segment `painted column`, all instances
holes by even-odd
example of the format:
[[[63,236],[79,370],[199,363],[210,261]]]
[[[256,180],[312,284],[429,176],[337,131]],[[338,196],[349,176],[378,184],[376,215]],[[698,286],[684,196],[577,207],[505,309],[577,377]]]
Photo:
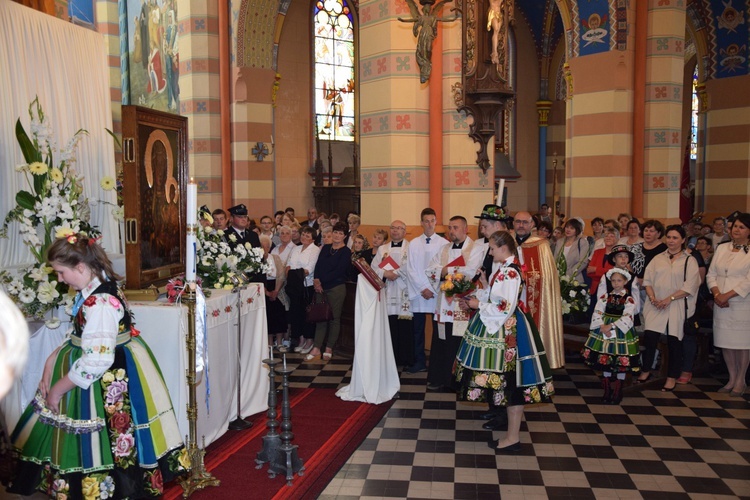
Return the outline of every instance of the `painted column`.
[[[418,67],[415,55],[416,41],[412,33],[412,24],[399,22],[397,17],[410,18],[407,3],[376,0],[361,1],[359,12],[360,30],[359,34],[360,116],[359,128],[361,140],[361,203],[362,215],[369,225],[387,225],[397,217],[410,225],[418,224],[420,210],[429,204],[430,147],[429,140],[429,83],[420,84]],[[440,48],[434,48],[432,58],[440,57]]]
[[[710,108],[706,112],[705,164],[706,165],[705,208],[706,212],[719,215],[726,215],[736,210],[747,211],[750,207],[750,146],[748,142],[750,135],[750,97],[747,90],[750,85],[750,75],[713,79],[706,82],[706,91],[710,99]]]
[[[646,53],[645,128],[645,147],[643,181],[644,192],[643,205],[643,217],[668,221],[679,219],[680,175],[684,152],[683,147],[686,132],[682,128],[685,19],[685,2],[651,2],[649,6],[649,28]]]
[[[547,100],[541,100],[536,102],[539,121],[539,205],[546,203],[546,168],[547,146],[547,136],[549,115],[552,106],[552,102]]]

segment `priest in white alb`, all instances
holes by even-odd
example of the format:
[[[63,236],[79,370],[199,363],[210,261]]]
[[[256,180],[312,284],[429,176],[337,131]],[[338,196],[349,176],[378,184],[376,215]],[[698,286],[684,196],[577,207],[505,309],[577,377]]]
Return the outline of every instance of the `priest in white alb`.
[[[399,220],[394,220],[390,226],[390,241],[380,246],[371,264],[372,269],[386,283],[385,296],[390,332],[394,354],[397,366],[411,366],[414,362],[414,345],[411,307],[409,297],[407,265],[407,258],[409,242],[405,240],[406,224]]]

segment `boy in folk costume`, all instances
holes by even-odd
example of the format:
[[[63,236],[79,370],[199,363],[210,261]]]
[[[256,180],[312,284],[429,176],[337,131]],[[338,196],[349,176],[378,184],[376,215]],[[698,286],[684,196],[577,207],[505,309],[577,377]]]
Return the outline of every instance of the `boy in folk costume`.
[[[406,232],[406,224],[402,221],[396,220],[391,223],[390,230],[390,242],[379,247],[376,255],[373,259],[371,266],[375,273],[386,283],[385,297],[394,356],[397,366],[411,366],[414,362],[414,342],[411,307],[409,297],[407,265],[407,257],[409,242],[404,239]]]
[[[484,256],[484,246],[475,244],[467,234],[468,227],[466,219],[462,216],[455,216],[450,219],[448,227],[450,244],[446,245],[433,258],[426,271],[427,277],[437,296],[436,306],[433,324],[433,332],[428,375],[428,389],[436,391],[452,387],[452,369],[461,338],[468,325],[469,315],[459,307],[460,300],[449,299],[439,285],[448,274],[460,273],[471,279],[480,267]]]

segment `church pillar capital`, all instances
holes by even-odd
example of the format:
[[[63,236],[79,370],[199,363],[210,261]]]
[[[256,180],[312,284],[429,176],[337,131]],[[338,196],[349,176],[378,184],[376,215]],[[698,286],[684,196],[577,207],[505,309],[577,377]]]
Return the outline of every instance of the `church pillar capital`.
[[[546,100],[540,100],[536,102],[539,121],[538,123],[539,127],[548,127],[549,115],[552,105],[552,101]]]

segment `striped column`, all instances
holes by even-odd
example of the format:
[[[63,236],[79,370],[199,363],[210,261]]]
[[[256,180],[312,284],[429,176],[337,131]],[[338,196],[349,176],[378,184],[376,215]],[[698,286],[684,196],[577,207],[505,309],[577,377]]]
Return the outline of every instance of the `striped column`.
[[[739,76],[730,78],[714,79],[706,82],[706,90],[710,104],[706,118],[707,125],[705,147],[706,173],[705,184],[705,212],[725,215],[737,210],[746,211],[750,209],[750,123],[750,97],[747,92],[750,82],[750,76]],[[701,159],[702,152],[699,148],[698,154]]]
[[[685,2],[673,2],[651,1],[649,5],[649,28],[646,52],[645,124],[643,185],[644,189],[643,208],[644,217],[665,220],[679,218],[680,175],[684,152],[683,147],[686,131],[682,131],[682,101],[684,65]]]
[[[485,174],[476,162],[479,145],[468,136],[470,119],[465,114],[457,112],[457,106],[453,97],[454,86],[461,83],[462,68],[461,63],[462,42],[461,37],[461,20],[443,24],[443,80],[444,84],[443,97],[443,114],[444,118],[443,133],[444,140],[443,201],[443,221],[446,225],[452,215],[462,215],[468,218],[470,226],[477,223],[473,216],[480,214],[485,204],[494,203],[494,162],[493,151],[494,139],[490,140],[489,146],[491,166]],[[444,9],[443,17],[452,17],[452,13]],[[433,52],[433,59],[439,52],[437,47]]]
[[[359,63],[360,93],[361,209],[370,225],[387,225],[396,217],[411,225],[418,223],[420,210],[427,205],[429,186],[428,84],[420,84],[418,67],[415,56],[416,41],[410,24],[399,22],[396,17],[410,17],[406,3],[387,0],[365,0],[360,3],[359,15],[360,27],[360,54]],[[433,51],[433,57],[440,57],[440,49]]]
[[[232,72],[232,161],[233,197],[236,203],[243,203],[247,205],[250,217],[258,220],[261,215],[272,215],[274,210],[275,185],[274,166],[276,159],[271,146],[271,137],[274,133],[274,109],[271,102],[271,93],[276,71],[274,57],[277,40],[275,26],[280,3],[275,0],[255,0],[251,2],[232,2]],[[310,184],[298,170],[297,177],[286,183],[292,189],[301,189],[300,193],[290,193],[292,206],[301,206],[294,203],[296,194],[309,194]],[[291,117],[278,117],[280,135]],[[307,40],[310,33],[309,25],[296,27]],[[303,2],[299,7],[313,8]],[[309,120],[301,120],[309,124]]]
[[[360,2],[360,78],[361,82],[360,123],[362,162],[362,210],[372,224],[386,224],[397,217],[409,224],[418,224],[420,210],[429,204],[429,86],[419,82],[419,69],[415,59],[416,44],[411,24],[399,22],[396,17],[410,17],[406,3],[383,0],[372,0]],[[489,178],[475,163],[477,147],[468,136],[467,116],[457,113],[452,87],[461,80],[461,22],[442,23],[442,47],[433,47],[432,58],[442,57],[443,100],[442,104],[443,166],[443,222],[456,213],[469,216],[480,212],[483,205],[492,201],[492,187]]]
[[[220,101],[218,56],[218,13],[216,4],[211,2],[180,2],[178,6],[180,94],[179,99],[179,114],[188,118],[188,158],[190,175],[195,177],[198,186],[200,206],[205,204],[213,209],[221,206],[221,184]]]
[[[95,7],[95,16],[96,28],[103,36],[108,56],[110,95],[113,117],[113,131],[119,135],[122,129],[121,120],[121,108],[123,101],[123,81],[124,77],[121,56],[121,15],[127,16],[127,12],[121,12],[118,0],[97,0]],[[126,0],[122,0],[123,5]]]
[[[564,167],[560,161],[557,168],[564,169],[565,184],[562,199],[562,212],[569,216],[579,216],[586,219],[629,211],[631,187],[632,138],[632,66],[633,54],[631,50],[609,52],[573,58],[569,61],[570,71],[567,106],[566,137],[566,159]]]

